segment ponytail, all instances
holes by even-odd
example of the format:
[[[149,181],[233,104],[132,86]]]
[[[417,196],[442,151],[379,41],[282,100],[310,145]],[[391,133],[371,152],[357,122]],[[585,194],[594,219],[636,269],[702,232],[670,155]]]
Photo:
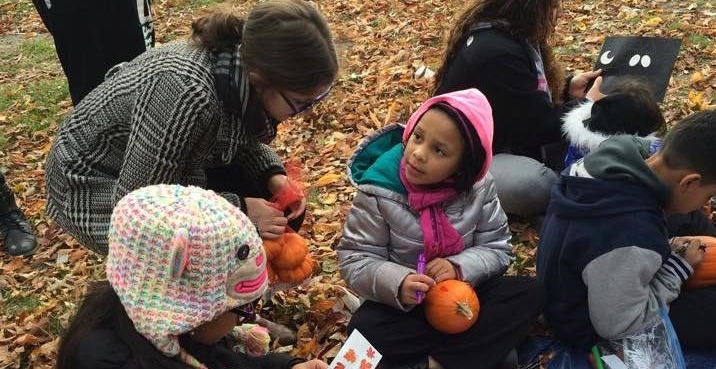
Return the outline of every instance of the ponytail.
[[[244,19],[238,17],[235,13],[228,11],[218,11],[213,13],[203,16],[192,23],[192,28],[191,39],[197,46],[213,50],[221,49],[241,43],[242,39],[244,24]]]

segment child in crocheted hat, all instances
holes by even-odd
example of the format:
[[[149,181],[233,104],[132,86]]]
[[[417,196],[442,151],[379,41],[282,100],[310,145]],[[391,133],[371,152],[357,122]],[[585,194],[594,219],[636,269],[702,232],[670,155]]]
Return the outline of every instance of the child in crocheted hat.
[[[106,264],[107,282],[99,283],[86,298],[63,339],[59,352],[57,368],[250,368],[254,367],[269,368],[315,369],[328,367],[325,363],[315,360],[310,362],[284,355],[274,354],[253,358],[231,351],[222,340],[246,315],[245,306],[261,296],[267,287],[266,260],[261,241],[249,219],[236,207],[212,191],[176,185],[153,185],[133,191],[119,201],[113,211],[109,233],[109,251]]]

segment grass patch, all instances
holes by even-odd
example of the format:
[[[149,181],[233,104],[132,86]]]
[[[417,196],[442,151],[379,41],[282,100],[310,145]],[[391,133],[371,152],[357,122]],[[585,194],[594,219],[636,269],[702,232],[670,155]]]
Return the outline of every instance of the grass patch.
[[[573,55],[580,54],[583,52],[583,48],[579,45],[578,45],[571,43],[563,46],[559,46],[555,48],[555,54],[558,55]]]
[[[203,7],[206,6],[218,3],[222,3],[226,0],[189,0],[186,5],[191,8]]]
[[[67,82],[64,76],[43,80],[32,81],[22,85],[6,85],[0,87],[0,111],[5,111],[12,121],[13,125],[25,127],[30,133],[46,129],[60,120],[59,114],[63,108],[60,103],[69,98]]]
[[[50,317],[46,325],[45,326],[45,330],[50,334],[54,336],[61,336],[64,332],[65,328],[64,328],[62,320],[56,317],[52,316],[53,317]]]
[[[11,48],[10,52],[1,54],[0,67],[4,72],[8,72],[12,74],[22,70],[37,69],[40,64],[47,63],[57,63],[57,58],[54,44],[52,39],[47,36],[38,36],[24,40],[17,48]]]
[[[41,305],[41,301],[37,297],[33,296],[15,296],[9,298],[3,302],[4,305],[5,315],[10,316],[15,316],[20,314],[24,312],[28,312],[33,310],[37,308]]]
[[[709,36],[707,36],[699,34],[691,34],[688,38],[691,43],[703,49],[711,45],[713,41],[711,39]]]
[[[673,31],[681,30],[683,27],[683,23],[679,21],[673,21],[667,25],[667,29]]]

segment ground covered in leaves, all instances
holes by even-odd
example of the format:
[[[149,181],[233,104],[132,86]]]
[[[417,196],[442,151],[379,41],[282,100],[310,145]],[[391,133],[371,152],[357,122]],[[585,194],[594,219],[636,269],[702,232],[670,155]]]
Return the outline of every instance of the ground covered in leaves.
[[[316,2],[328,19],[341,55],[342,72],[331,96],[308,114],[283,124],[275,144],[279,153],[301,163],[309,197],[309,214],[301,234],[311,239],[312,250],[319,263],[314,277],[299,287],[275,294],[263,309],[264,315],[297,329],[300,338],[296,345],[279,349],[308,357],[331,358],[340,346],[349,316],[333,250],[354,191],[345,178],[345,162],[362,136],[388,123],[405,120],[413,109],[428,96],[430,81],[414,77],[415,70],[424,65],[437,69],[445,32],[462,3],[445,0],[333,0]],[[90,282],[103,277],[103,260],[82,248],[44,215],[45,200],[43,163],[58,124],[71,108],[66,82],[57,62],[52,42],[29,1],[1,0],[0,5],[0,167],[36,229],[41,247],[33,258],[12,258],[0,252],[0,368],[52,368],[59,336]],[[663,107],[668,122],[672,124],[691,112],[713,104],[716,79],[716,10],[709,0],[631,0],[617,1],[576,0],[566,2],[554,40],[558,55],[568,72],[591,69],[605,35],[646,35],[680,37],[684,40]],[[162,43],[188,35],[191,20],[221,3],[245,12],[255,1],[158,0],[154,3],[157,38]],[[509,273],[534,274],[534,252],[537,234],[529,225],[512,220],[517,259]]]

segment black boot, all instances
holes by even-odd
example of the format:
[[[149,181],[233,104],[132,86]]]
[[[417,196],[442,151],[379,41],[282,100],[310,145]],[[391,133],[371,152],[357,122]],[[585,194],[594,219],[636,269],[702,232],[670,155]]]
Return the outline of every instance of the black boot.
[[[37,246],[36,238],[33,230],[22,212],[16,205],[14,195],[7,185],[4,176],[0,173],[0,238],[4,239],[4,243],[8,254],[12,256],[18,256],[31,254],[36,250]]]

